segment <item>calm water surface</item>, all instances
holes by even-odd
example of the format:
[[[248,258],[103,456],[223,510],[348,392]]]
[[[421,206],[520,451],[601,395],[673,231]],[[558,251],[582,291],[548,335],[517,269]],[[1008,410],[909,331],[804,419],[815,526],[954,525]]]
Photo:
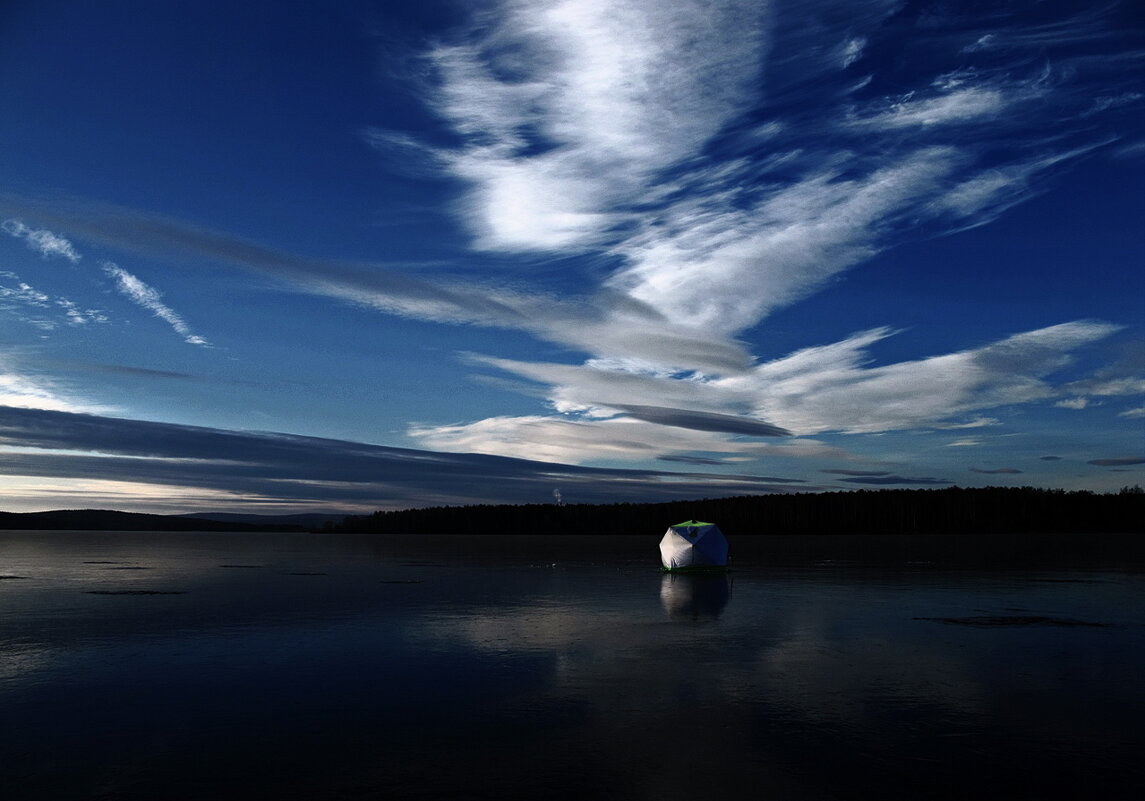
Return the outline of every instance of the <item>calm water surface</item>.
[[[440,537],[0,532],[0,794],[7,799],[191,799],[540,798],[695,799],[720,794],[778,799],[1145,798],[1145,571],[1112,558],[1100,563],[973,567],[940,561],[887,564],[805,558],[776,561],[733,539],[734,572],[718,577],[663,576],[658,570],[657,538]]]

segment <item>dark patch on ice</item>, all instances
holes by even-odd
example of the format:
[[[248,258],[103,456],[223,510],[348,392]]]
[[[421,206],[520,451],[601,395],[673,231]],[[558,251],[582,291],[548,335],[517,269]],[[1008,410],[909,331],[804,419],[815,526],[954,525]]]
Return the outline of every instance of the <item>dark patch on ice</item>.
[[[85,594],[128,596],[176,595],[187,594],[182,591],[137,590],[88,590]]]
[[[84,561],[83,564],[98,565],[115,565],[126,564],[122,561],[112,561],[101,560],[97,561]]]
[[[113,570],[147,570],[152,568],[141,566],[123,566],[121,567],[110,567],[104,569]]]
[[[951,618],[945,617],[915,617],[914,620],[937,622],[948,624],[978,627],[1042,626],[1071,627],[1107,627],[1111,624],[1077,620],[1076,619],[1033,615],[1013,615],[1001,616],[983,615],[975,616]]]
[[[219,565],[219,567],[224,568],[233,568],[254,569],[261,568],[265,565],[239,564],[225,564],[223,565]]]
[[[25,579],[28,577],[23,576],[13,575],[0,575],[0,580],[14,580]]]
[[[1032,579],[1032,581],[1041,583],[1088,584],[1112,583],[1108,580],[1102,579],[1057,579],[1043,578],[1041,579]]]

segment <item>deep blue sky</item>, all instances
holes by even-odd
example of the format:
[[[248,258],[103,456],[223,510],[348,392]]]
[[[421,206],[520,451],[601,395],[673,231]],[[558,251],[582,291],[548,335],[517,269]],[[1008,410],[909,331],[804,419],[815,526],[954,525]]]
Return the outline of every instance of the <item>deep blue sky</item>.
[[[344,511],[483,502],[622,501],[858,488],[1023,485],[1109,491],[1145,480],[1145,12],[1134,2],[688,2],[684,0],[452,2],[37,2],[4,3],[0,25],[0,509],[107,507],[144,511]]]

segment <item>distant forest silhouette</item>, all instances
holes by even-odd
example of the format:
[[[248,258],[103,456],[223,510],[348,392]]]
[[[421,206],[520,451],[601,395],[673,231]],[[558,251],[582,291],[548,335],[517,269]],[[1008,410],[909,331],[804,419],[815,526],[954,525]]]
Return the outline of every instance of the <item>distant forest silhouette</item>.
[[[989,487],[910,490],[867,490],[821,493],[778,494],[656,503],[492,505],[450,506],[380,512],[325,526],[326,531],[407,534],[486,534],[490,533],[619,535],[661,533],[670,525],[691,519],[715,522],[728,535],[868,534],[1133,533],[1145,531],[1145,489],[1125,486],[1120,492],[1107,494],[1026,487],[1016,488]]]

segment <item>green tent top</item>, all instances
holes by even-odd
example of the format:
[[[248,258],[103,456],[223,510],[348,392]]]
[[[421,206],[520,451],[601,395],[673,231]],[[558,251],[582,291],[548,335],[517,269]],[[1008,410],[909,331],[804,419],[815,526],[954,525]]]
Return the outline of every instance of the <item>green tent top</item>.
[[[696,521],[694,520],[684,521],[684,522],[673,525],[672,528],[687,527],[693,527],[708,526],[715,525],[711,523]]]

